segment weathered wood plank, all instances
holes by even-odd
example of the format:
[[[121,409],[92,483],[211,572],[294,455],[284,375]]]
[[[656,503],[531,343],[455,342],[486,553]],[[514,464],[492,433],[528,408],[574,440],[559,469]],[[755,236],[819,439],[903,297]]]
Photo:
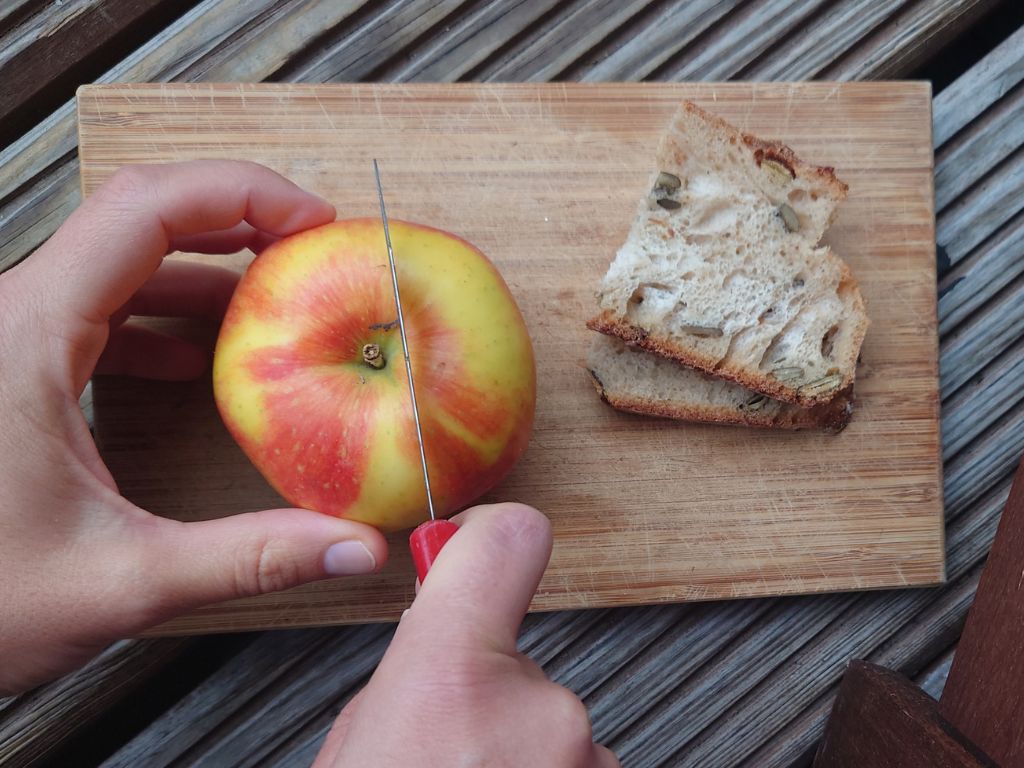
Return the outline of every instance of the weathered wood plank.
[[[72,158],[77,148],[77,127],[74,117],[74,101],[69,101],[14,142],[0,150],[0,202],[4,207],[0,209],[0,216],[16,193],[30,184],[39,182],[42,175],[55,171],[57,167]]]
[[[286,749],[280,749],[269,755],[265,765],[281,768],[307,768],[313,763],[321,748],[328,729],[325,729],[314,737],[310,737],[297,746],[288,745]]]
[[[739,633],[767,607],[758,603],[731,603],[718,605],[676,606],[639,612],[653,616],[661,610],[676,617],[691,611],[703,617],[677,621],[665,635],[656,640],[658,657],[664,660],[663,664],[643,663],[634,671],[639,675],[649,676],[664,689],[664,682],[654,679],[667,668],[676,669],[676,674],[685,675],[683,668],[693,671],[712,654],[722,638]],[[520,648],[569,649],[569,662],[555,669],[555,679],[572,687],[576,681],[601,680],[612,670],[577,663],[571,648],[587,646],[593,631],[580,628],[554,614],[549,617],[531,617],[520,639]],[[301,757],[312,754],[342,704],[340,699],[331,707],[319,712],[315,707],[302,707],[317,714],[295,729],[286,742],[277,739],[281,717],[273,707],[262,707],[259,724],[268,734],[265,739],[274,741],[273,751],[266,751],[273,745],[260,743],[258,747],[268,764],[298,765]],[[572,614],[587,620],[591,613],[598,614],[604,628],[621,638],[623,630],[618,628],[620,620],[625,626],[625,632],[638,625],[635,611],[618,610]],[[640,704],[650,692],[644,680],[637,680],[633,670],[623,668],[619,673]],[[630,651],[622,643],[606,643],[615,646],[606,649],[619,663]],[[531,657],[542,663],[553,657],[531,652]],[[144,733],[139,739],[160,737],[160,728],[154,727],[148,737]],[[647,638],[659,631],[647,623]],[[623,705],[628,706],[629,693],[623,693]],[[223,734],[215,732],[211,738],[229,738]],[[255,665],[251,655],[244,663],[248,666]],[[201,733],[208,729],[201,725],[195,726]],[[144,754],[140,745],[135,754]]]
[[[616,673],[635,658],[647,652],[648,648],[673,627],[680,623],[693,607],[682,605],[650,607],[637,610],[619,609],[608,611],[601,620],[583,632],[574,631],[575,638],[569,647],[543,663],[549,676],[572,690],[582,698],[587,696],[606,679]]]
[[[653,702],[661,700],[690,675],[694,674],[732,640],[737,638],[767,612],[776,601],[761,600],[756,602],[728,603],[693,606],[691,610],[677,615],[679,619],[657,638],[642,655],[638,654],[609,674],[593,667],[578,667],[557,678],[559,682],[580,693],[587,692],[586,699],[594,723],[595,737],[604,743],[619,731],[642,718],[647,707]],[[619,619],[628,628],[636,621],[631,611],[622,611]],[[593,642],[593,647],[603,647],[604,640]]]
[[[38,42],[39,38],[46,38],[58,31],[66,24],[73,23],[75,19],[101,3],[104,0],[68,0],[62,3],[38,3],[35,8],[27,9],[31,13],[22,15],[20,23],[6,26],[0,37],[0,73],[8,65]],[[14,15],[22,4],[18,3],[7,9],[0,11],[0,19]],[[16,93],[9,93],[5,90],[0,96],[0,105],[16,97]]]
[[[952,332],[941,344],[941,387],[943,398],[950,396],[1013,342],[1024,329],[1024,317],[1020,311],[1021,302],[1024,298],[1024,279],[1018,278],[1007,286],[1005,290]]]
[[[1024,145],[1024,85],[1016,88],[985,112],[963,132],[949,140],[935,155],[935,180],[936,212],[941,211],[972,186],[990,173],[993,168]]]
[[[313,82],[317,83],[358,81],[366,78],[389,59],[458,9],[463,4],[462,0],[424,0],[417,3],[395,3],[379,6],[374,14],[361,18],[359,22],[340,30],[340,36],[329,43],[312,58],[291,64],[273,79],[289,82]]]
[[[321,0],[313,4],[292,0],[283,4],[278,0],[205,0],[99,78],[96,82],[138,82],[211,77],[245,80],[262,80],[271,75],[280,64],[280,58],[293,56],[305,43],[304,34],[314,27],[336,25],[351,13],[354,5]],[[74,100],[68,102],[0,155],[0,228],[0,272],[13,265],[45,240],[78,203],[77,163],[71,158],[77,142]]]
[[[994,104],[1024,79],[1024,27],[1012,34],[954,82],[937,94],[933,102],[934,140],[936,146],[942,145]]]
[[[218,739],[190,751],[187,759],[206,765],[254,766],[260,764],[271,751],[297,729],[325,710],[337,710],[362,687],[377,665],[391,638],[396,625],[370,625],[342,633],[333,633],[332,641],[321,652],[311,656],[267,696],[251,699],[244,714]],[[275,729],[267,729],[266,722],[275,721]]]
[[[61,747],[69,737],[97,720],[117,702],[139,691],[153,675],[194,645],[193,640],[169,639],[121,642],[113,646],[91,662],[80,672],[6,701],[0,712],[0,763],[7,768],[16,768],[33,765]]]
[[[888,613],[895,625],[876,627],[873,612],[886,607],[879,605],[883,598],[875,596],[841,614],[836,622],[811,640],[744,696],[741,705],[728,711],[671,756],[672,765],[745,765],[752,752],[772,734],[777,733],[819,699],[823,692],[834,695],[848,658],[865,658],[906,674],[948,646],[961,626],[980,573],[980,565],[946,590],[933,590],[917,601],[927,603],[919,612],[916,604],[895,606]],[[793,622],[802,622],[811,605],[802,604],[792,614]],[[879,635],[891,630],[892,634],[882,647],[876,648]]]
[[[984,565],[984,557],[980,557],[970,568],[967,573],[936,593],[923,609],[908,617],[906,625],[866,656],[870,661],[910,677],[921,674],[930,660],[935,658],[956,642],[961,632],[976,591]],[[987,519],[987,537],[990,542],[994,534],[995,514]]]
[[[1024,626],[1024,602],[1021,598],[1024,581],[1024,461],[1016,472],[1012,488],[965,628],[940,703],[940,713],[975,742],[989,755],[1006,768],[1024,766],[1024,729],[1010,725],[1024,723],[1024,661],[1019,654]]]
[[[946,509],[947,521],[956,519],[970,501],[992,485],[996,480],[1011,472],[1024,449],[1024,409],[1018,405],[1009,412],[1000,423],[986,431],[984,438],[975,440],[965,449],[956,455],[947,466],[945,487],[946,491]],[[982,402],[975,407],[986,407]]]
[[[827,4],[821,0],[795,0],[784,4],[763,0],[757,0],[739,6],[728,17],[727,23],[719,23],[653,73],[652,79],[668,81],[703,80],[724,80],[735,76],[754,61],[778,41],[803,24]]]
[[[753,768],[802,768],[810,766],[834,703],[838,685],[833,690],[821,697],[801,713],[770,739],[761,744],[747,759],[747,765]]]
[[[558,0],[489,0],[444,27],[443,33],[426,36],[397,57],[376,73],[376,79],[389,81],[452,82],[459,80],[506,44],[559,5]]]
[[[273,78],[274,74],[305,50],[309,44],[326,30],[347,24],[358,12],[375,5],[364,0],[291,0],[284,2],[277,1],[271,4],[250,22],[240,26],[230,39],[204,52],[177,75],[159,79],[219,82],[254,82]],[[248,4],[240,3],[237,8],[244,11]]]
[[[953,266],[964,258],[987,237],[1024,209],[1024,147],[1008,157],[978,184],[947,207],[937,220],[937,242],[944,248]]]
[[[936,768],[995,768],[995,763],[938,714],[936,702],[903,677],[889,670],[862,662],[853,662],[847,671],[814,765],[818,768],[901,768],[908,765],[927,765]]]
[[[823,79],[889,79],[905,77],[939,52],[955,35],[963,33],[980,18],[998,4],[999,0],[920,0],[906,6],[898,15],[866,38],[853,49],[837,57],[835,62],[821,71],[818,76]]]
[[[579,636],[589,631],[589,628],[615,611],[596,610],[592,611],[571,611],[528,615],[524,621],[519,638],[519,649],[539,664],[544,665],[556,658],[569,646],[577,644]],[[347,701],[347,696],[333,707],[326,708],[289,733],[285,739],[281,740],[265,755],[264,764],[275,766],[308,766],[317,752],[337,713]]]
[[[974,377],[952,396],[944,408],[942,426],[944,460],[949,461],[982,432],[1004,417],[1007,411],[1017,407],[1017,402],[1024,387],[1024,339],[1010,347],[984,369],[981,375]]]
[[[533,35],[500,52],[498,56],[492,58],[471,72],[473,80],[540,82],[559,78],[561,72],[617,28],[651,4],[651,0],[592,0],[591,2],[566,4],[566,9]]]
[[[668,3],[650,6],[637,15],[637,21],[632,20],[563,72],[562,76],[568,79],[590,82],[643,80],[671,58],[678,55],[700,35],[729,14],[741,0],[674,0]]]
[[[9,125],[24,122],[27,110],[31,110],[36,99],[57,81],[62,81],[72,68],[84,61],[167,0],[66,0],[66,2],[49,4],[45,12],[38,14],[0,38],[0,81],[5,85],[0,91],[0,143],[11,136]]]
[[[76,158],[57,166],[53,173],[40,176],[34,182],[26,187],[0,210],[0,272],[19,261],[46,240],[78,205],[80,201],[80,193],[78,189],[78,163]]]
[[[308,41],[302,37],[313,28],[333,26],[351,14],[352,3],[282,1],[278,0],[204,0],[98,78],[95,82],[146,82],[177,79],[201,79],[205,61],[212,60],[207,67],[213,75],[245,81],[265,79],[275,71],[281,57],[291,57]],[[7,199],[22,185],[73,152],[77,142],[77,126],[74,100],[69,100],[19,140],[0,152],[0,201]]]
[[[720,649],[716,655],[684,680],[683,684],[662,698],[646,697],[643,703],[642,718],[609,740],[609,744],[623,763],[631,765],[672,765],[675,753],[736,702],[831,621],[835,613],[852,600],[849,594],[819,598],[812,603],[804,599],[787,599],[775,601],[763,615],[740,636]],[[807,610],[795,613],[794,608],[802,604]],[[609,695],[615,696],[618,691],[609,691]],[[665,676],[665,667],[658,668]],[[681,720],[680,713],[687,713]]]
[[[346,629],[266,632],[163,715],[159,721],[104,762],[105,768],[120,766],[170,766],[187,755],[190,762],[215,765],[251,765],[259,761],[261,753],[272,748],[296,723],[347,696],[374,668],[393,633],[394,625],[373,625]]]
[[[1024,214],[1018,214],[942,277],[939,283],[939,329],[941,335],[946,336],[1001,291],[1024,271]]]
[[[936,700],[941,696],[956,649],[955,645],[934,660],[915,678],[915,682],[923,691]]]
[[[543,665],[556,658],[575,637],[584,633],[612,612],[606,610],[583,610],[579,611],[567,611],[528,615],[522,625],[517,649]]]
[[[0,34],[6,34],[9,29],[23,21],[28,15],[41,9],[45,9],[45,0],[5,0],[0,5]]]
[[[792,80],[811,79],[835,61],[837,51],[849,51],[866,35],[882,26],[895,14],[908,5],[909,1],[879,3],[871,0],[832,3],[810,19],[791,35],[784,38],[742,72],[744,78],[759,80]]]

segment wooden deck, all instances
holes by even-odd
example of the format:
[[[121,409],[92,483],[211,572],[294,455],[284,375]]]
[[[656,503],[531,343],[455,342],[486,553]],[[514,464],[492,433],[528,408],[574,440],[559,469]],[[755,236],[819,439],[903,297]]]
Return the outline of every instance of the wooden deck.
[[[0,11],[0,270],[24,258],[55,229],[79,199],[73,88],[88,81],[285,81],[290,82],[520,80],[932,79],[934,86],[934,130],[948,583],[944,588],[534,615],[524,625],[521,648],[588,703],[598,739],[608,743],[627,766],[809,765],[845,666],[851,658],[865,658],[911,676],[933,695],[941,689],[1024,444],[1024,17],[1016,0],[792,0],[620,0],[450,0],[402,2],[243,0],[67,0],[59,6],[39,0],[6,0]],[[339,707],[365,682],[390,638],[390,625],[120,643],[78,674],[0,704],[0,765],[109,766],[308,766]]]

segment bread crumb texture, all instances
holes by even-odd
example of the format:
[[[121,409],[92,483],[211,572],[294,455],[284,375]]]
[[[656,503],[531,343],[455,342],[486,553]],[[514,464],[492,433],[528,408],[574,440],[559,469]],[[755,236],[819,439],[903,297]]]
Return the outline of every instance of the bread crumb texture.
[[[856,364],[868,321],[859,287],[845,262],[819,241],[848,189],[830,169],[805,164],[786,146],[749,136],[688,102],[681,106],[658,150],[658,164],[628,236],[601,283],[598,295],[600,313],[589,322],[590,327],[636,346],[730,380],[775,399],[809,407],[843,397],[853,384]],[[707,384],[717,403],[741,395]]]

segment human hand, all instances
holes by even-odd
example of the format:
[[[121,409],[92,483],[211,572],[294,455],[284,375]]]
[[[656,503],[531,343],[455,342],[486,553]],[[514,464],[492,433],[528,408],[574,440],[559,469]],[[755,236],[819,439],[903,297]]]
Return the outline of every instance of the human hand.
[[[209,352],[184,341],[144,329],[125,320],[132,315],[221,318],[238,277],[211,266],[161,261],[172,249],[225,254],[249,247],[256,250],[283,236],[334,220],[334,207],[265,168],[251,163],[213,161],[124,168],[94,193],[34,255],[0,277],[0,580],[0,696],[18,692],[79,666],[111,642],[203,604],[272,591],[331,576],[370,572],[384,563],[388,552],[383,536],[373,527],[304,510],[282,509],[186,524],[153,516],[123,498],[97,452],[77,402],[93,371],[171,380],[195,378],[207,367]]]
[[[440,553],[409,611],[403,616],[391,644],[369,683],[342,711],[326,739],[313,768],[343,768],[372,765],[378,768],[450,766],[543,766],[553,768],[612,768],[620,764],[609,750],[594,744],[587,709],[573,693],[549,681],[538,666],[515,650],[518,629],[548,561],[551,549],[551,530],[546,518],[531,508],[513,503],[475,508],[453,518],[461,527]]]

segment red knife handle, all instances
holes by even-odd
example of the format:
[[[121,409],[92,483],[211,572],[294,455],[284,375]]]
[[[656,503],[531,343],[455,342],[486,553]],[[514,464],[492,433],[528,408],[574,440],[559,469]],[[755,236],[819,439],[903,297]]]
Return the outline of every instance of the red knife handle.
[[[423,583],[429,570],[443,547],[459,529],[457,525],[447,519],[439,519],[425,522],[418,526],[411,535],[409,540],[412,556],[416,567],[420,582]]]

